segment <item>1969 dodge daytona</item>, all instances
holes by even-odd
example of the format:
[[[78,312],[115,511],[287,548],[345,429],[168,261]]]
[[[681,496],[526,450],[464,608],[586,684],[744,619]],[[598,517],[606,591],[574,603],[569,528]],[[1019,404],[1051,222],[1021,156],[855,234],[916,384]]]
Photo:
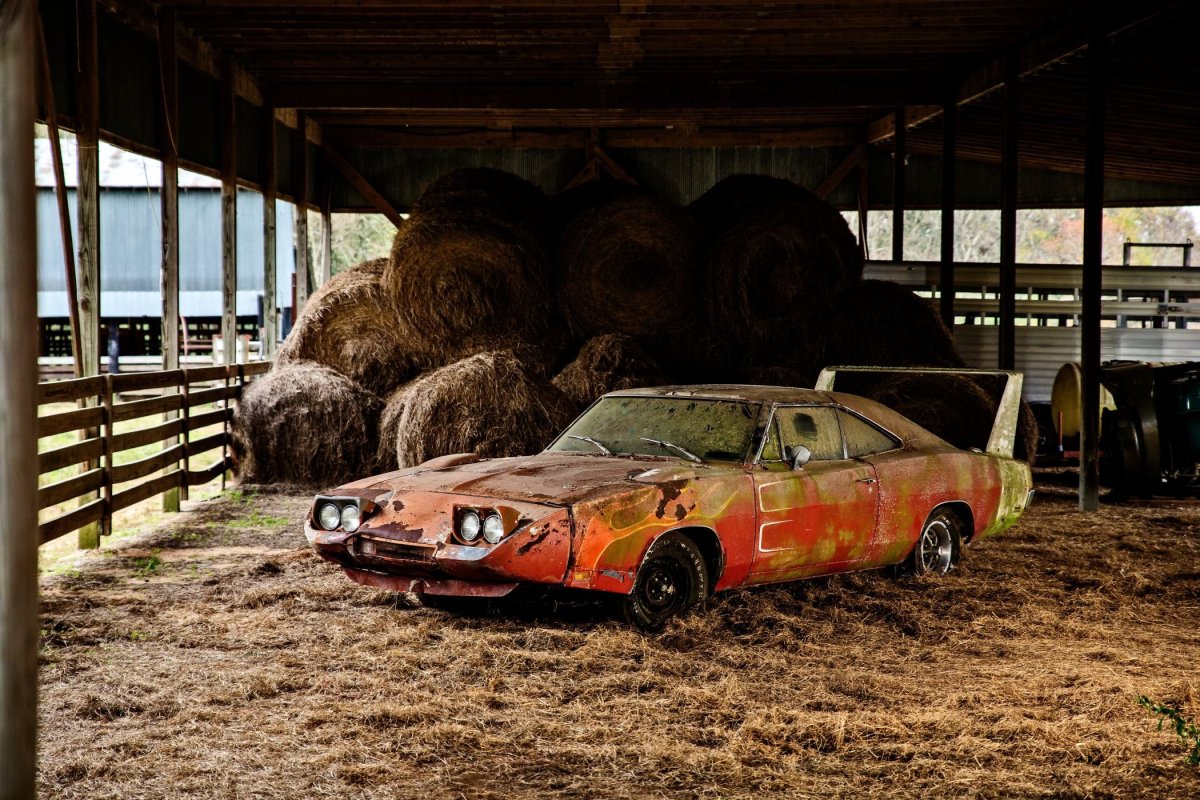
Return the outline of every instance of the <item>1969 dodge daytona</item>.
[[[980,450],[959,450],[889,408],[859,396],[831,391],[837,373],[875,369],[844,367],[824,370],[815,390],[743,385],[675,386],[613,392],[599,399],[541,453],[527,457],[482,459],[468,453],[439,457],[419,466],[356,481],[315,499],[305,532],[321,557],[340,564],[350,578],[365,585],[417,594],[430,602],[451,597],[503,597],[523,585],[547,585],[612,593],[630,622],[649,629],[702,602],[713,591],[900,564],[916,574],[948,572],[966,545],[1011,526],[1032,499],[1030,467],[1012,457],[1021,380],[1017,373],[981,373],[1008,378],[989,443]]]

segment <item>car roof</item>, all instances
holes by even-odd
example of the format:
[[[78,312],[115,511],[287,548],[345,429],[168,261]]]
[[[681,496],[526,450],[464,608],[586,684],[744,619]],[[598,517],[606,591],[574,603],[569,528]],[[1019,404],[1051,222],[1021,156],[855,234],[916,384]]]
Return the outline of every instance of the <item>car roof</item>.
[[[676,397],[777,404],[841,405],[868,418],[901,438],[908,449],[955,448],[931,432],[893,410],[875,401],[856,395],[840,392],[831,392],[792,387],[739,384],[697,384],[693,385],[673,385],[622,390],[609,393],[605,397]]]

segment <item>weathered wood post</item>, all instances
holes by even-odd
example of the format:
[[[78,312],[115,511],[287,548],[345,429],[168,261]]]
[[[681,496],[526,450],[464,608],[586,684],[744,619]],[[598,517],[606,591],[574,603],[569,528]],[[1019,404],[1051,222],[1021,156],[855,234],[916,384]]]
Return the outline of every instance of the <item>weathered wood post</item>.
[[[0,262],[6,271],[0,286],[0,433],[4,444],[0,449],[0,531],[0,797],[4,800],[31,800],[35,797],[38,614],[37,579],[37,472],[36,409],[37,359],[35,195],[33,166],[35,5],[31,0],[0,1],[0,175]]]
[[[180,365],[179,338],[180,311],[179,300],[179,246],[178,185],[179,165],[178,142],[178,68],[176,38],[176,20],[174,8],[163,8],[159,10],[157,27],[162,113],[159,151],[162,168],[161,204],[162,230],[161,292],[162,308],[162,369],[177,370]],[[164,492],[162,506],[164,511],[172,512],[180,510],[180,493],[178,488]],[[176,419],[179,412],[171,411],[164,415],[165,422]],[[163,442],[164,449],[178,443],[177,438]],[[167,392],[178,391],[170,387]]]

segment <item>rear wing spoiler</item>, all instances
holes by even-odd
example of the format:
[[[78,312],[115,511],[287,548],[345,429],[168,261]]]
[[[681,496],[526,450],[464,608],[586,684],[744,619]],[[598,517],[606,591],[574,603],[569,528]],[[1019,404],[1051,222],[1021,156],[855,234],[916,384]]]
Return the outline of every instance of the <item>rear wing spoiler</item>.
[[[947,368],[843,366],[824,367],[817,380],[815,390],[832,391],[837,373],[947,374],[970,376],[1002,377],[1006,379],[985,453],[1009,458],[1013,457],[1016,431],[1018,423],[1023,382],[1023,373],[1012,371]]]

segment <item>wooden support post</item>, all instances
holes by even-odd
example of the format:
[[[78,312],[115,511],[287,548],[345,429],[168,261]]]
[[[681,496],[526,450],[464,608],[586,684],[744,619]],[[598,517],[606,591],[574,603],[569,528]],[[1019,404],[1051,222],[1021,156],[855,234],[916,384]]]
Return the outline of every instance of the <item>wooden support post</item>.
[[[318,286],[324,286],[332,279],[332,230],[331,209],[332,193],[331,188],[332,180],[328,165],[322,170],[323,178],[320,193],[320,232],[321,254],[319,261]]]
[[[237,240],[237,190],[236,101],[232,58],[227,54],[221,58],[219,102],[221,187],[222,297],[223,306],[221,331],[224,364],[233,364],[236,358]]]
[[[308,219],[307,214],[309,202],[309,175],[307,147],[307,115],[301,110],[297,115],[298,126],[297,139],[294,149],[296,153],[294,165],[295,199],[296,275],[295,304],[291,323],[296,324],[307,302],[310,286]]]
[[[907,135],[906,110],[901,106],[895,112],[893,202],[892,243],[892,260],[897,262],[904,261],[905,201],[906,190],[905,171],[905,162],[907,155]]]
[[[1079,491],[1080,511],[1093,512],[1099,509],[1099,455],[1101,328],[1102,253],[1105,150],[1105,114],[1107,47],[1105,3],[1093,4],[1089,21],[1088,66],[1086,114],[1087,123],[1085,165],[1081,339],[1081,425]]]
[[[1010,370],[1015,368],[1015,308],[1016,274],[1016,217],[1018,193],[1018,92],[1019,73],[1016,54],[1010,54],[1005,65],[1006,74],[1004,86],[1004,119],[1002,136],[1000,261],[999,288],[999,337],[998,348],[1000,369]]]
[[[65,181],[65,173],[52,76],[40,13],[34,13],[40,54],[41,93],[51,149],[60,232],[63,254],[73,361],[73,374],[77,378],[82,376],[79,307],[73,233],[69,210],[68,191]]]
[[[99,171],[99,65],[98,61],[97,0],[79,0],[77,6],[78,64],[76,98],[77,167],[78,259],[79,326],[81,347],[80,370],[83,376],[98,375],[100,370],[101,271],[100,256]],[[94,523],[81,528],[78,534],[78,546],[82,549],[98,548],[100,541],[100,526]],[[82,433],[84,439],[98,436],[98,431],[89,430]],[[99,463],[88,461],[85,469],[95,469]],[[81,499],[82,503],[90,502],[96,495],[88,495]]]
[[[3,523],[0,527],[0,797],[4,800],[32,800],[36,797],[38,605],[37,545],[38,529],[36,506],[38,464],[36,430],[37,341],[35,192],[33,158],[35,48],[34,3],[30,0],[12,0],[0,9],[0,176],[0,262],[6,271],[0,285],[0,364],[4,377],[0,382],[0,513]]]
[[[262,359],[270,359],[274,357],[278,332],[278,308],[276,296],[277,262],[276,199],[277,195],[275,108],[269,104],[263,109],[267,120],[264,132],[262,146],[263,169],[264,239],[263,324],[261,347]]]
[[[176,38],[176,16],[173,8],[163,7],[158,12],[157,30],[162,111],[159,148],[162,172],[161,203],[162,256],[161,268],[162,332],[162,369],[174,370],[180,367],[179,336],[180,313],[179,300],[179,236],[178,191],[179,158],[178,151],[178,68]],[[180,497],[178,488],[164,492],[162,506],[165,512],[179,512]],[[164,422],[178,418],[178,412],[171,411],[164,414]],[[164,449],[179,442],[177,438],[163,442]]]
[[[945,105],[943,111],[943,129],[940,252],[941,259],[939,288],[940,312],[944,324],[952,331],[954,326],[955,283],[954,264],[956,188],[956,126],[957,106],[952,96]]]
[[[869,226],[869,159],[865,158],[858,165],[858,182],[856,194],[856,198],[858,209],[858,222],[860,249],[864,262],[870,259],[870,255],[868,242]]]

